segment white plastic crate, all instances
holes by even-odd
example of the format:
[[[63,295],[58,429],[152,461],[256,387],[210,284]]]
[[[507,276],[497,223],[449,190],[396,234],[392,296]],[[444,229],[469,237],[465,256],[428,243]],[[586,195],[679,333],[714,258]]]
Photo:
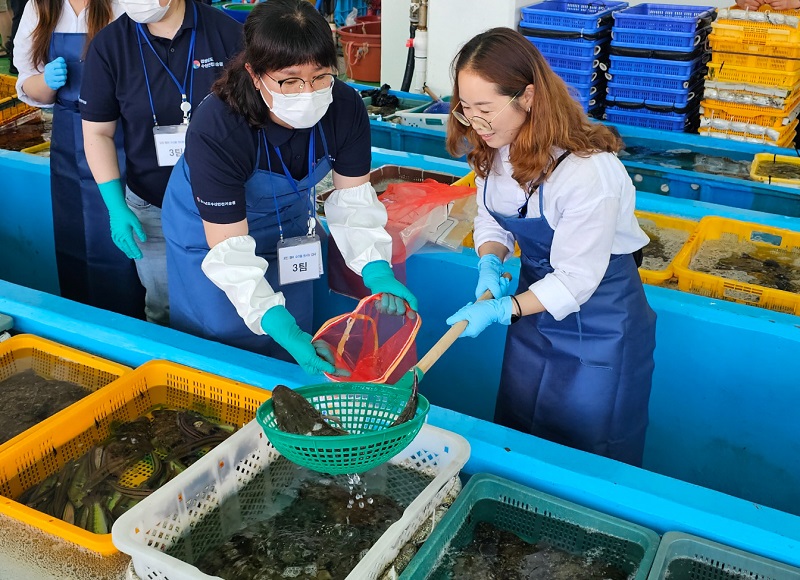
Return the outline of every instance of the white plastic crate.
[[[199,552],[219,542],[220,531],[213,537],[199,537],[203,526],[194,527],[200,520],[271,465],[280,455],[272,446],[256,421],[252,421],[185,471],[135,506],[115,522],[111,532],[114,545],[122,552],[131,556],[135,573],[143,580],[190,580],[215,578],[199,571],[196,567],[165,553],[172,546],[188,531],[193,548]],[[386,489],[369,489],[377,493],[389,493],[404,503],[410,502],[400,519],[389,527],[346,578],[353,580],[374,580],[394,561],[402,547],[433,512],[458,481],[458,473],[468,459],[470,450],[468,442],[462,436],[426,424],[409,446],[393,458],[389,463],[417,471],[434,478],[420,494],[413,493],[394,478],[387,478]],[[263,493],[261,505],[248,505],[242,508],[261,512],[270,498],[270,493]]]

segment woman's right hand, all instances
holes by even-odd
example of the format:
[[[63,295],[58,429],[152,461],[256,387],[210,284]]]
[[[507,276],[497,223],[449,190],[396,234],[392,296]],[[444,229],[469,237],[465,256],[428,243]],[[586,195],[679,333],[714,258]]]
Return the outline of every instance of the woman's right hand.
[[[758,10],[765,2],[765,0],[736,0],[736,4],[739,8],[743,9]]]
[[[45,65],[43,74],[45,83],[51,90],[56,91],[63,87],[66,83],[67,79],[67,65],[65,60],[63,57],[59,57]]]

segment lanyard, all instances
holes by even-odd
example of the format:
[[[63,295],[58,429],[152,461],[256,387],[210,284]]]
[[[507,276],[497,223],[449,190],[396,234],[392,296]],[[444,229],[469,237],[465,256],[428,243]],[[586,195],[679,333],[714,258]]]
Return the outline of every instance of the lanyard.
[[[314,182],[308,189],[309,193],[308,200],[308,236],[313,236],[315,231],[316,223],[314,216],[314,205],[316,186]],[[313,171],[316,163],[315,156],[315,130],[312,128],[309,145],[308,160],[308,172],[307,179],[313,181]],[[301,199],[303,198],[298,185],[288,169],[277,146],[273,146],[283,168],[284,175],[290,183],[296,195]],[[275,204],[280,237],[281,242],[284,240],[284,236],[277,197],[273,189],[273,197]],[[272,174],[269,152],[266,148],[268,169]],[[262,131],[265,147],[268,147],[265,131]]]
[[[180,108],[183,113],[183,124],[188,125],[190,117],[191,106],[191,99],[193,91],[193,74],[192,65],[194,58],[194,53],[198,21],[198,14],[196,6],[192,1],[195,22],[191,35],[188,58],[182,85],[158,54],[143,29],[141,24],[137,24],[137,29],[139,36],[145,40],[160,63],[181,93],[181,101]],[[153,117],[154,125],[158,126],[150,84],[141,42],[140,40],[139,46],[145,77],[147,91]],[[187,80],[189,85],[188,98],[187,100]]]

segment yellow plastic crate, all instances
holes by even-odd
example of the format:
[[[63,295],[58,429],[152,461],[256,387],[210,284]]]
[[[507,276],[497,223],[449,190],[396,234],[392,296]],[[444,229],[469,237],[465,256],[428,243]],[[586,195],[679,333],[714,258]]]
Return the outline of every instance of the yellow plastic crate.
[[[475,177],[475,172],[471,170],[468,174],[454,182],[452,185],[455,186],[461,186],[474,187],[476,186]]]
[[[767,45],[778,44],[782,46],[789,44],[800,42],[800,28],[794,28],[786,26],[779,26],[764,22],[729,20],[718,20],[712,23],[712,33],[719,39],[750,45]],[[788,14],[796,14],[795,11],[779,11]]]
[[[796,135],[796,129],[798,125],[798,119],[796,119],[782,129],[776,141],[765,136],[758,136],[748,133],[726,130],[721,130],[710,127],[701,127],[698,132],[701,135],[721,138],[725,138],[742,142],[761,143],[782,147],[789,147],[793,142]]]
[[[764,287],[756,284],[740,282],[709,274],[694,271],[689,268],[690,263],[705,241],[719,239],[726,234],[734,235],[741,241],[753,242],[757,246],[773,248],[778,247],[789,252],[800,251],[800,233],[788,230],[713,216],[703,218],[696,233],[674,260],[674,268],[680,290],[711,297],[774,310],[800,316],[800,294]]]
[[[800,157],[784,156],[767,153],[760,153],[755,155],[750,171],[750,176],[752,180],[763,182],[770,184],[776,184],[793,187],[800,187],[800,178],[796,179],[758,175],[758,169],[762,163],[777,162],[785,163],[795,166],[800,173]]]
[[[36,111],[37,109],[19,100],[17,96],[16,87],[16,77],[8,75],[0,75],[0,126],[10,123],[28,114]]]
[[[776,60],[783,59],[800,59],[800,45],[789,43],[781,43],[775,42],[768,45],[758,44],[745,44],[739,40],[734,40],[712,33],[708,38],[710,46],[712,50],[712,62],[714,56],[714,52],[728,53],[727,57],[731,53],[738,53],[744,56],[754,56],[765,57]],[[769,70],[779,70],[773,68],[767,63]],[[773,63],[773,66],[780,66]]]
[[[68,382],[83,387],[88,395],[97,391],[130,372],[131,368],[33,335],[21,334],[0,343],[0,382],[20,373],[31,369],[40,376]],[[16,443],[36,433],[42,427],[41,422],[0,445],[0,453]],[[76,403],[53,415],[54,418],[69,412]],[[0,390],[0,401],[3,394]]]
[[[194,410],[228,424],[240,426],[254,419],[257,408],[270,397],[270,391],[243,384],[167,361],[150,361],[124,376],[109,387],[86,398],[42,423],[38,431],[0,454],[0,501],[0,513],[16,520],[105,556],[116,554],[110,534],[99,535],[57,519],[14,501],[20,494],[60,470],[66,463],[83,455],[93,446],[105,440],[110,434],[112,424],[133,420],[158,405],[185,410]]]
[[[754,124],[780,131],[797,118],[800,101],[796,98],[783,110],[761,107],[754,105],[748,105],[732,103],[708,99],[701,100],[701,114],[708,119],[719,119],[736,123]]]
[[[635,214],[641,225],[641,220],[648,220],[654,223],[661,230],[676,230],[688,232],[687,244],[689,243],[698,226],[698,222],[670,216],[637,210]],[[663,270],[650,270],[643,267],[639,267],[639,273],[643,283],[654,285],[660,285],[674,276],[673,263],[677,254]]]
[[[754,54],[747,54],[728,52],[723,52],[715,50],[711,54],[711,62],[715,64],[728,66],[741,67],[756,68],[769,71],[790,73],[800,70],[800,59],[779,58]]]
[[[737,67],[726,64],[724,66],[718,63],[709,62],[707,79],[714,81],[751,84],[767,86],[775,88],[793,88],[800,80],[800,70],[791,73],[771,71],[766,71],[758,68],[742,67]]]
[[[457,186],[463,186],[476,187],[475,176],[476,178],[474,171],[472,171],[451,185]],[[473,230],[467,234],[462,243],[462,246],[468,248],[474,248],[474,243]],[[515,243],[514,257],[520,257],[521,253],[519,246]]]

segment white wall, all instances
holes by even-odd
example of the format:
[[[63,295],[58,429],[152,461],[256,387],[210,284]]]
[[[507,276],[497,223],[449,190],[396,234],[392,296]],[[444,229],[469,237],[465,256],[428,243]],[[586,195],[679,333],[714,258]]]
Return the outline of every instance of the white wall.
[[[499,26],[516,28],[519,22],[519,9],[534,2],[530,0],[429,0],[428,18],[429,38],[428,75],[427,85],[439,95],[448,95],[451,91],[450,64],[460,47],[473,36],[487,29]],[[381,81],[389,84],[395,89],[400,89],[406,63],[407,49],[405,45],[409,32],[409,0],[382,0]],[[724,7],[732,5],[735,0],[710,0],[701,2],[689,0],[670,0],[672,4]],[[631,5],[640,4],[643,0],[628,0]]]

